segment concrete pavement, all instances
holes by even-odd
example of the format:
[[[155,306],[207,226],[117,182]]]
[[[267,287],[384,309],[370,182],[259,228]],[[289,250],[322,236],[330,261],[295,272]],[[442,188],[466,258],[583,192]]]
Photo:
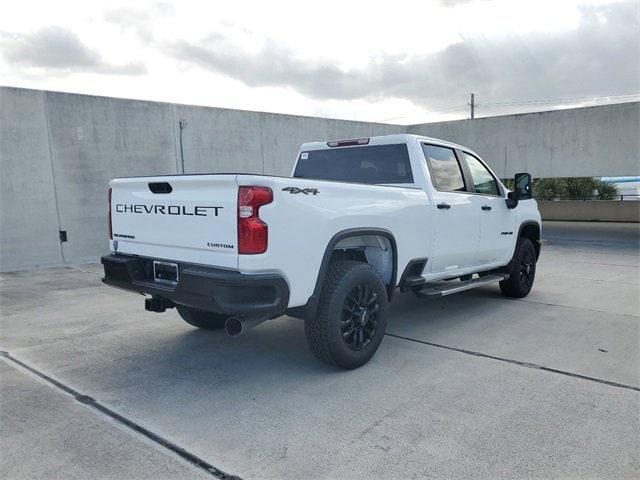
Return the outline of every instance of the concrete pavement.
[[[39,478],[68,480],[94,478],[119,480],[145,478],[166,479],[183,478],[204,479],[211,478],[208,474],[172,455],[162,448],[131,433],[114,422],[96,413],[22,370],[4,362],[0,362],[0,375],[2,379],[2,394],[0,398],[0,422],[3,432],[0,442],[2,460],[0,473],[4,479],[28,479]]]
[[[636,478],[640,475],[639,265],[638,226],[553,223],[544,224],[545,244],[533,293],[523,301],[503,298],[495,285],[438,300],[421,300],[409,294],[398,296],[392,305],[387,337],[373,361],[357,371],[341,372],[318,363],[307,350],[301,322],[285,317],[262,325],[239,339],[192,329],[172,311],[161,315],[144,312],[142,297],[102,286],[99,267],[94,265],[2,274],[0,347],[27,364],[225,472],[248,478],[529,478],[533,477]],[[50,478],[52,470],[67,478],[194,478],[208,474],[174,453],[27,372],[5,358],[1,363],[3,423],[1,473],[5,478]]]

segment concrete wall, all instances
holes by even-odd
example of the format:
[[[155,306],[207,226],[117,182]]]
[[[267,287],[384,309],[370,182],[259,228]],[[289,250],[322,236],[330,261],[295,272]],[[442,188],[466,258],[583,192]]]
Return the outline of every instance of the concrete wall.
[[[538,203],[542,219],[547,220],[582,221],[615,222],[640,222],[640,201],[592,201],[570,200],[563,200],[561,201],[539,201]]]
[[[299,145],[306,141],[402,133],[421,133],[452,140],[469,146],[485,156],[500,175],[504,173],[504,145],[508,148],[508,176],[519,170],[529,170],[538,176],[561,175],[619,175],[640,173],[638,165],[640,104],[630,104],[426,125],[403,126],[202,107],[0,87],[0,271],[40,266],[77,263],[94,260],[107,249],[106,184],[110,178],[120,176],[212,172],[250,172],[283,175],[290,173]],[[59,230],[67,233],[67,242],[59,242]],[[179,120],[187,121],[181,132]]]
[[[61,247],[59,240],[57,212],[51,161],[49,136],[45,110],[44,93],[39,91],[8,89],[0,89],[0,268],[4,269],[24,267],[41,264],[57,264],[62,262]]]
[[[208,172],[238,172],[289,175],[300,145],[304,141],[406,132],[406,127],[390,125],[202,107],[0,87],[0,272],[32,267],[94,261],[107,250],[106,185],[110,178],[124,176]],[[67,242],[60,242],[59,231],[67,232]],[[186,120],[186,127],[180,132],[179,120]],[[184,167],[180,150],[181,133],[184,157]]]
[[[106,249],[107,228],[106,211],[106,185],[113,176],[176,173],[176,159],[171,106],[166,104],[65,94],[45,93],[46,109],[51,139],[50,143],[54,182],[58,208],[59,229],[67,232],[68,241],[61,244],[63,261],[73,263],[94,260],[98,253]]]
[[[640,171],[640,102],[602,106],[457,121],[408,126],[408,132],[449,140],[472,148],[483,157],[502,178],[510,178],[518,171],[528,171],[535,177],[562,177],[638,175]]]
[[[184,168],[187,173],[226,172],[259,173],[278,175],[290,175],[300,145],[306,141],[339,138],[346,138],[406,132],[406,127],[401,126],[266,113],[177,105],[173,105],[173,115],[176,128],[176,144],[179,145],[179,120],[186,120],[186,126],[182,132],[183,138]]]

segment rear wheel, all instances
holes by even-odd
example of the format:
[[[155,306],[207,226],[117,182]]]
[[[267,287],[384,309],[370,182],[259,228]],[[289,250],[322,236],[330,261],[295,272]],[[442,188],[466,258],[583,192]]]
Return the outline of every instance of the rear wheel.
[[[226,320],[230,317],[228,315],[209,312],[204,311],[180,305],[176,305],[176,308],[179,314],[184,321],[195,327],[208,330],[219,330],[224,328]]]
[[[500,288],[505,295],[516,298],[522,298],[529,294],[534,282],[536,267],[536,254],[535,247],[529,238],[519,238],[514,255],[508,272],[510,276],[507,280],[500,281]]]
[[[320,299],[316,316],[305,321],[305,332],[310,349],[316,357],[325,363],[348,369],[354,369],[368,362],[380,346],[386,330],[388,302],[385,286],[376,271],[368,264],[355,261],[336,261],[330,265]]]

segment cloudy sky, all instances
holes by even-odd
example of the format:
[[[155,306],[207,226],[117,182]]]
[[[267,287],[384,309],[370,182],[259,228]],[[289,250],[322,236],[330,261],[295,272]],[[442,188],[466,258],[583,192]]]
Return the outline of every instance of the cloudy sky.
[[[640,99],[640,0],[440,0],[413,2],[353,2],[324,0],[320,2],[268,2],[122,1],[21,1],[4,4],[0,21],[0,84],[4,85],[232,108],[397,123],[467,118],[470,91],[476,94],[477,116],[583,106]]]

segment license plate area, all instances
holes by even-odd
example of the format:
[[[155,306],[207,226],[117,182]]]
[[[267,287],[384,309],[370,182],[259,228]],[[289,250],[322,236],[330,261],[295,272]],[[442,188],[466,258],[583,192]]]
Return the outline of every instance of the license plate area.
[[[178,274],[178,265],[174,263],[159,261],[153,261],[153,272],[154,280],[162,283],[172,285],[176,285],[179,279]]]

